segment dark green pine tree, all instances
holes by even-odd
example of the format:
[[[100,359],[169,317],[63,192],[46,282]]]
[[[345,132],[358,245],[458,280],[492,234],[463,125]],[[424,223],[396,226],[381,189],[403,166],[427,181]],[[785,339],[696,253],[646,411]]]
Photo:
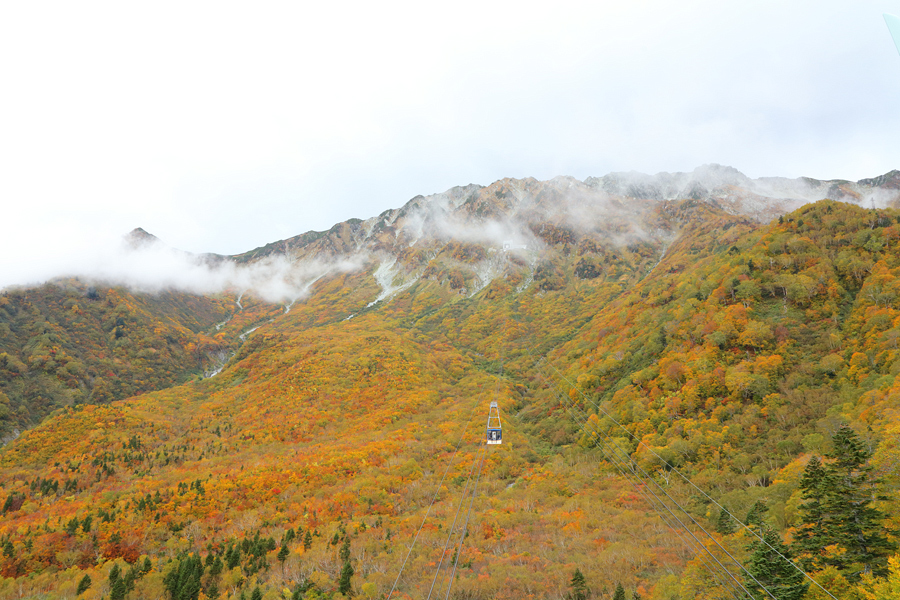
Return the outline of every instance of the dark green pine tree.
[[[284,575],[284,566],[286,559],[289,555],[289,551],[286,545],[283,545],[280,550],[277,556],[277,560],[281,563],[282,569],[282,575]]]
[[[230,547],[228,552],[226,554],[226,559],[229,570],[235,568],[240,565],[241,559],[241,552],[240,545],[232,548]]]
[[[308,529],[305,535],[303,543],[304,547],[305,550],[309,550],[311,548],[312,542],[312,536],[309,530]]]
[[[345,538],[341,548],[339,552],[339,556],[342,561],[347,562],[350,557],[350,541],[349,537]]]
[[[135,586],[135,582],[138,577],[137,572],[134,566],[131,566],[128,570],[123,578],[127,591],[129,592],[133,590]]]
[[[80,595],[89,589],[92,583],[90,576],[86,574],[79,582],[77,588],[76,595]]]
[[[726,535],[733,534],[735,531],[734,521],[730,514],[723,508],[720,513],[717,521],[715,530],[722,535]]]
[[[624,588],[622,587],[621,583],[618,583],[613,596],[613,600],[626,600]]]
[[[128,591],[127,584],[123,578],[119,577],[112,581],[111,584],[110,600],[124,600],[125,597]]]
[[[576,568],[574,573],[570,582],[571,592],[566,595],[567,600],[587,600],[588,596],[588,590],[585,578],[580,569]]]
[[[66,533],[71,536],[75,535],[81,524],[78,518],[74,517],[66,524]]]
[[[764,541],[757,540],[747,548],[752,552],[746,567],[749,574],[744,574],[745,584],[755,600],[770,600],[773,596],[779,600],[801,600],[809,587],[804,574],[788,561],[791,557],[788,550],[777,533],[763,525],[761,535]]]
[[[884,524],[886,514],[872,506],[873,500],[882,499],[877,493],[877,486],[882,482],[872,476],[872,468],[868,463],[871,453],[850,427],[844,425],[832,437],[832,451],[825,456],[834,461],[827,466],[828,474],[826,481],[827,493],[823,503],[825,527],[834,543],[846,549],[845,553],[827,557],[825,562],[838,568],[850,581],[857,581],[863,573],[871,572],[877,576],[885,576],[887,572],[887,558],[897,550],[897,545],[889,540]]]
[[[764,503],[758,500],[752,506],[745,519],[746,524],[751,527],[755,526],[759,530],[763,525],[764,518],[769,509]]]
[[[820,570],[823,566],[821,553],[825,547],[833,543],[826,525],[825,501],[828,488],[828,472],[818,457],[813,456],[808,463],[800,482],[801,497],[804,501],[799,507],[799,512],[802,523],[796,531],[791,548],[794,555],[798,557],[799,562],[805,570]]]
[[[163,580],[164,585],[169,592],[172,600],[197,600],[201,589],[201,580],[204,568],[201,558],[197,556],[192,557],[188,556],[181,559],[177,567],[169,572]]]
[[[262,600],[263,595],[262,594],[261,589],[257,586],[253,591],[251,594],[250,600]]]
[[[214,577],[218,576],[223,570],[224,565],[222,559],[217,555],[210,568],[210,576]]]
[[[338,591],[345,596],[350,594],[352,587],[351,579],[354,573],[354,570],[348,559],[344,564],[340,576],[338,587]]]

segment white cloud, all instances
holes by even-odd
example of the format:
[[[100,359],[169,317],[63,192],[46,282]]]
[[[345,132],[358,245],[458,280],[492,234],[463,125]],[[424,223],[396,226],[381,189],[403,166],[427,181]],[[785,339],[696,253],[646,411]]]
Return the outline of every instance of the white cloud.
[[[761,0],[754,3],[635,1],[542,3],[460,2],[442,6],[407,2],[333,4],[177,2],[141,5],[117,3],[5,3],[0,10],[0,78],[5,82],[0,104],[0,193],[5,213],[0,225],[0,273],[35,278],[39,272],[20,269],[27,248],[39,264],[64,263],[74,239],[117,236],[139,225],[183,249],[234,253],[353,217],[365,218],[413,197],[473,182],[486,184],[503,177],[600,176],[610,171],[687,171],[709,162],[732,165],[752,176],[872,177],[896,167],[896,131],[900,130],[900,62],[880,14],[898,9],[888,1]]]

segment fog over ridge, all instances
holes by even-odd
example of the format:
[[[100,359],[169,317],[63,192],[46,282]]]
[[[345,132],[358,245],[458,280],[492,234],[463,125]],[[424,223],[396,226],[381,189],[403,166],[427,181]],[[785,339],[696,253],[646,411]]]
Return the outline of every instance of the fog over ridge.
[[[900,172],[896,171],[871,179],[858,181],[769,178],[752,179],[732,167],[710,164],[688,172],[648,174],[621,171],[582,181],[562,175],[543,182],[532,178],[499,180],[487,186],[470,184],[427,196],[417,196],[398,208],[385,210],[373,218],[343,222],[326,232],[308,232],[237,256],[199,255],[175,250],[139,228],[124,238],[75,232],[66,252],[42,257],[28,255],[7,265],[0,274],[0,286],[33,285],[58,277],[73,276],[90,281],[121,285],[148,293],[170,288],[199,294],[251,291],[266,301],[291,303],[308,295],[312,283],[323,277],[389,264],[392,273],[406,267],[396,259],[405,248],[429,248],[434,255],[449,242],[476,244],[500,250],[507,241],[541,253],[546,247],[539,234],[545,226],[561,226],[582,234],[605,229],[609,244],[620,245],[652,240],[666,243],[672,232],[656,231],[642,219],[647,209],[661,202],[687,198],[713,203],[731,212],[766,222],[809,202],[827,198],[851,202],[867,208],[897,206],[900,201]],[[388,272],[381,271],[378,280],[386,292],[393,286],[383,284]],[[476,272],[493,273],[488,264],[472,267]],[[608,232],[611,221],[623,226],[614,234]]]

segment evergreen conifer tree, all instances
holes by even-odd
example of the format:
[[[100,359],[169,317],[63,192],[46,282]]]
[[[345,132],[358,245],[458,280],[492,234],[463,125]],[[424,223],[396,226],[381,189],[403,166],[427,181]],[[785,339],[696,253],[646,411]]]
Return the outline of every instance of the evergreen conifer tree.
[[[757,500],[751,508],[746,517],[745,522],[748,526],[755,526],[758,528],[762,528],[765,515],[768,511],[768,507],[762,502]]]
[[[805,501],[798,507],[802,523],[795,533],[792,545],[792,550],[805,570],[817,570],[822,567],[821,556],[822,550],[831,543],[830,534],[825,525],[825,500],[827,489],[828,473],[818,457],[813,456],[807,464],[800,482],[801,497]]]
[[[210,575],[214,577],[219,575],[223,569],[223,562],[219,556],[216,556],[215,560],[210,568]]]
[[[621,583],[618,583],[613,596],[613,600],[626,600],[624,588],[622,587]]]
[[[110,600],[124,600],[126,594],[128,590],[127,585],[124,579],[119,577],[112,581],[111,585]]]
[[[71,536],[74,536],[79,528],[81,523],[75,516],[66,524],[66,533]]]
[[[76,595],[80,595],[89,589],[92,583],[90,576],[86,574],[79,582],[76,591]]]
[[[878,577],[887,574],[887,559],[898,547],[888,539],[884,525],[886,515],[871,504],[877,499],[876,488],[881,481],[872,477],[872,468],[868,463],[871,453],[849,426],[843,425],[832,437],[833,448],[826,456],[834,461],[827,466],[828,476],[825,481],[826,493],[823,504],[825,529],[833,542],[846,549],[845,553],[827,557],[825,562],[839,569],[852,581],[858,580],[863,573],[871,572]]]
[[[305,550],[309,550],[311,548],[312,542],[312,536],[311,534],[308,530],[305,535],[303,543],[304,547]]]
[[[340,576],[338,590],[342,595],[349,595],[351,591],[352,587],[351,579],[354,573],[354,570],[348,559],[344,564]]]
[[[722,509],[719,515],[716,526],[716,531],[723,535],[733,534],[735,530],[734,521],[730,514],[724,509]]]
[[[786,560],[791,558],[789,551],[777,533],[767,527],[763,527],[761,534],[764,541],[756,540],[749,547],[751,554],[747,567],[749,575],[745,575],[747,589],[752,593],[755,600],[770,600],[773,596],[779,600],[802,600],[809,586],[803,573]]]
[[[124,577],[123,580],[126,586],[126,590],[130,592],[134,589],[135,581],[138,577],[137,576],[137,572],[134,566],[129,568]]]
[[[257,586],[253,591],[251,594],[250,600],[262,600],[263,595],[262,594],[261,589]]]
[[[588,594],[588,590],[585,578],[580,570],[577,567],[570,582],[571,592],[566,596],[567,600],[587,600]]]
[[[233,569],[239,565],[241,560],[241,551],[239,546],[229,549],[229,553],[226,554],[227,565],[229,569]]]
[[[288,550],[287,546],[283,545],[280,550],[277,556],[278,561],[281,563],[282,569],[282,575],[284,575],[284,564],[289,554],[289,550]]]

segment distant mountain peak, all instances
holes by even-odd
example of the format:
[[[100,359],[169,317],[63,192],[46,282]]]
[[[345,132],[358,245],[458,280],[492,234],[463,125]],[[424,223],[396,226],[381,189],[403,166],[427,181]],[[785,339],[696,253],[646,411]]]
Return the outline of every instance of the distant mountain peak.
[[[124,237],[125,242],[133,248],[135,249],[160,243],[162,242],[159,238],[140,227],[137,227],[127,234]]]

